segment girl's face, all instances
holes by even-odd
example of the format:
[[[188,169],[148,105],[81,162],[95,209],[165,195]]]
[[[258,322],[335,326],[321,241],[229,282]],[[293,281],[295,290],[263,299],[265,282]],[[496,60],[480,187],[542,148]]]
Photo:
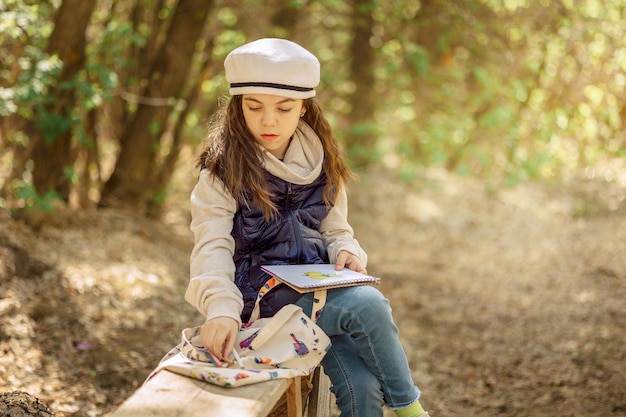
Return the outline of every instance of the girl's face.
[[[242,108],[246,125],[258,143],[279,159],[283,158],[289,145],[291,138],[297,127],[300,118],[304,111],[302,99],[295,99],[279,96],[264,94],[244,94],[242,98]]]

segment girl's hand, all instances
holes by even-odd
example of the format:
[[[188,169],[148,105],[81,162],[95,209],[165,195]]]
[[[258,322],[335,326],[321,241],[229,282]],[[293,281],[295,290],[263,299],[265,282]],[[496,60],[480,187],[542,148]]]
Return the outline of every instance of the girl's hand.
[[[336,263],[336,270],[340,270],[347,266],[351,270],[362,273],[366,274],[367,272],[360,260],[357,256],[349,252],[344,250],[339,252]]]
[[[239,329],[239,323],[234,319],[227,317],[217,317],[206,322],[201,326],[200,333],[200,339],[203,346],[220,359],[227,359],[233,350],[236,339]]]

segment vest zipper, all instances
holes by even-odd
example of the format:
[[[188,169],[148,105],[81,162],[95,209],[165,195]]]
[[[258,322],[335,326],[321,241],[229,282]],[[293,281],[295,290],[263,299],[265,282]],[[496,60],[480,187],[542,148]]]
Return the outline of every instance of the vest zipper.
[[[303,245],[302,240],[302,236],[300,232],[300,225],[298,221],[296,221],[294,212],[292,211],[290,206],[292,193],[292,183],[288,182],[287,185],[286,212],[289,213],[289,220],[294,230],[294,242],[295,240],[297,258],[293,260],[298,264],[300,263],[301,254]]]

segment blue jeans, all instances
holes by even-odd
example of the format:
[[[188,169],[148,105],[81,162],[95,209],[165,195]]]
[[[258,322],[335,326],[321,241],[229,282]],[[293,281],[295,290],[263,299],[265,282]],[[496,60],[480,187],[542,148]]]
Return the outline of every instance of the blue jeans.
[[[332,346],[322,362],[324,368],[332,383],[332,391],[336,397],[341,417],[383,417],[382,405],[386,404],[392,410],[403,408],[412,404],[419,398],[420,392],[412,380],[406,356],[398,337],[398,330],[393,321],[389,301],[375,288],[367,285],[329,290],[326,303],[317,323],[331,339]],[[309,316],[313,305],[313,293],[307,293],[296,302]]]

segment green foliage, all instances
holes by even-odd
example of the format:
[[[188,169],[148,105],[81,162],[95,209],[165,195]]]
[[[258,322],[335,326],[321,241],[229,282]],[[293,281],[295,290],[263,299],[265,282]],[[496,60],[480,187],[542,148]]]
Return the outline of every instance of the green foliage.
[[[45,39],[51,31],[52,27],[50,17],[53,10],[49,5],[33,5],[20,0],[9,0],[0,4],[0,62],[0,116],[5,117],[15,114],[19,114],[29,118],[33,113],[33,107],[50,101],[46,94],[48,89],[58,75],[62,64],[55,57],[46,55],[42,49],[45,45]]]
[[[39,195],[32,184],[24,183],[16,187],[17,192],[17,196],[22,206],[29,210],[37,210],[46,213],[50,213],[54,212],[54,203],[61,201],[59,194],[56,191],[52,190],[43,195]]]
[[[58,136],[70,130],[72,126],[72,120],[66,116],[58,113],[51,113],[40,107],[36,113],[36,125],[42,134],[42,136],[48,144],[52,144]]]
[[[388,148],[403,161],[400,165],[441,166],[464,175],[480,175],[505,185],[513,185],[524,180],[556,177],[567,171],[623,155],[623,123],[624,105],[618,98],[624,95],[626,84],[625,50],[623,42],[625,28],[616,23],[626,17],[618,1],[588,1],[583,9],[565,2],[563,12],[556,7],[509,2],[502,8],[502,2],[485,2],[481,5],[444,7],[444,2],[431,3],[431,9],[442,21],[459,22],[458,26],[438,26],[431,32],[432,46],[404,41],[400,55],[406,58],[404,66],[381,65],[377,74],[382,83],[391,79],[394,90],[389,91],[389,104],[384,111],[399,121],[399,128],[392,131],[397,146]],[[396,36],[380,48],[381,57],[387,65],[394,56]],[[416,92],[409,104],[416,110],[412,113],[403,109],[403,98],[408,91]],[[417,29],[422,24],[432,27],[426,19],[412,22]],[[596,10],[592,21],[588,21],[589,10]]]
[[[33,117],[37,109],[54,101],[48,94],[50,87],[54,85],[62,67],[61,63],[56,56],[49,56],[38,48],[33,46],[25,46],[23,56],[17,59],[15,63],[19,70],[19,75],[15,77],[11,87],[2,87],[2,96],[4,100],[0,102],[0,114],[5,117],[16,113],[26,118]],[[8,68],[4,73],[9,73]]]
[[[218,35],[216,39],[215,46],[213,49],[213,54],[222,59],[224,59],[229,52],[236,47],[239,46],[247,41],[245,34],[240,31],[236,30],[225,30]]]
[[[462,175],[482,176],[497,185],[512,186],[522,181],[557,177],[570,170],[592,166],[612,158],[626,158],[624,136],[626,80],[625,11],[622,0],[557,0],[534,2],[523,0],[461,2],[408,0],[396,2],[377,0],[357,3],[374,18],[369,43],[374,52],[373,85],[355,85],[350,68],[353,17],[352,3],[335,0],[318,1],[290,0],[288,5],[297,11],[298,21],[288,28],[273,28],[272,17],[276,10],[263,1],[246,0],[243,7],[233,7],[230,3],[216,1],[204,43],[198,45],[199,54],[209,56],[200,87],[201,95],[194,108],[187,109],[184,144],[196,144],[204,132],[204,122],[227,87],[221,65],[226,53],[245,42],[268,33],[284,33],[313,50],[322,63],[322,80],[317,97],[340,136],[374,137],[374,145],[364,146],[356,139],[347,151],[349,157],[372,164],[385,164],[397,170],[402,178],[410,179],[429,167],[441,167]],[[62,2],[4,1],[0,7],[0,117],[33,120],[47,142],[71,130],[77,148],[92,149],[104,139],[111,149],[117,149],[116,138],[107,136],[121,126],[111,126],[112,98],[128,93],[137,94],[156,76],[150,70],[177,3],[167,0],[158,11],[152,1],[135,10],[121,2],[103,2],[91,18],[86,65],[74,80],[57,86],[63,64],[56,56],[46,54],[46,41],[52,31],[55,8]],[[367,122],[352,123],[350,97],[360,88],[372,94],[374,106]],[[28,146],[29,136],[14,125],[2,131],[3,141],[21,149]],[[77,96],[76,108],[58,112],[54,105],[61,99],[50,93],[58,87]],[[98,139],[85,127],[86,114],[92,115],[103,136]],[[25,181],[21,199],[40,205],[47,198],[33,196]],[[158,134],[170,120],[154,120],[146,129],[146,134]],[[125,115],[132,115],[140,103],[130,100],[123,102]],[[112,151],[101,157],[113,165]],[[63,175],[76,179],[75,167]],[[166,196],[158,192],[155,201],[161,203]]]
[[[164,203],[168,195],[168,193],[167,189],[161,188],[163,189],[159,189],[152,199],[153,203],[157,206],[162,206]]]
[[[416,74],[423,76],[429,74],[431,67],[430,55],[428,51],[424,48],[419,45],[411,43],[405,45],[404,54],[405,52],[405,59],[410,63],[412,68],[415,70]]]

